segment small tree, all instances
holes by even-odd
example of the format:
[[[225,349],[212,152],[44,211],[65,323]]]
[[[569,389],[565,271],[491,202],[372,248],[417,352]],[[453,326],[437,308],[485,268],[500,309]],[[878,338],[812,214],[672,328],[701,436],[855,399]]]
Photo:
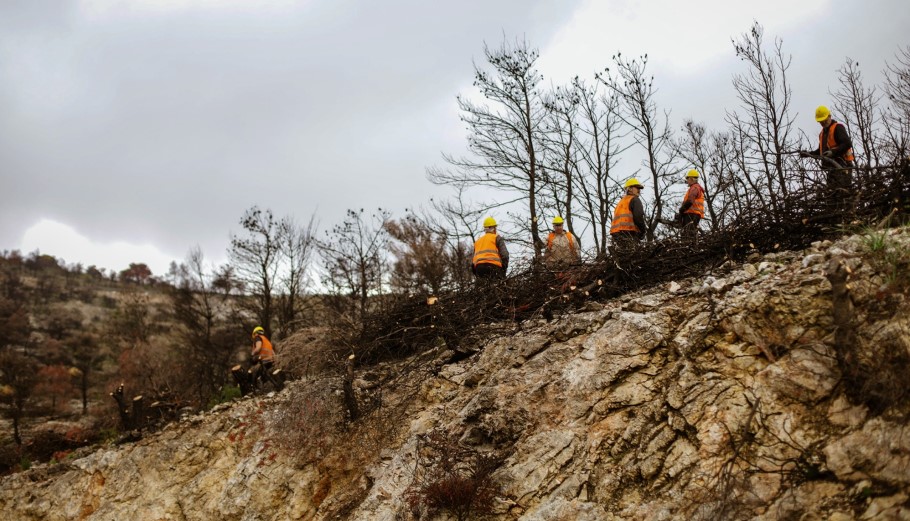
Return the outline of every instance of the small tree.
[[[729,134],[721,133],[708,133],[704,125],[688,120],[684,123],[682,137],[676,144],[679,155],[690,165],[701,173],[699,181],[705,192],[705,205],[706,219],[711,230],[716,231],[720,230],[726,220],[736,214],[736,204],[739,200],[735,193],[735,181],[733,174],[732,158],[735,152],[730,148]]]
[[[735,54],[749,66],[748,72],[734,76],[733,82],[742,110],[727,113],[726,119],[731,129],[730,135],[737,155],[735,163],[738,170],[739,196],[747,200],[747,206],[756,210],[769,222],[776,222],[788,213],[786,206],[793,178],[788,178],[788,173],[795,170],[784,167],[787,153],[798,149],[798,141],[791,136],[793,119],[790,114],[791,92],[786,75],[792,59],[784,54],[781,40],[775,40],[773,52],[767,51],[763,38],[763,27],[756,22],[749,31],[733,42]]]
[[[108,346],[102,345],[97,335],[87,330],[76,334],[68,340],[71,348],[71,365],[77,370],[71,373],[81,394],[83,416],[88,412],[88,398],[90,386],[93,381],[95,372],[98,370],[108,351]]]
[[[170,295],[174,317],[179,325],[177,329],[181,355],[181,388],[199,404],[204,405],[215,392],[229,381],[227,369],[236,347],[236,330],[228,321],[226,294],[215,290],[213,281],[218,276],[209,273],[205,267],[204,258],[200,247],[191,249],[185,261],[175,269],[175,285]]]
[[[43,331],[49,336],[54,339],[62,340],[68,337],[72,333],[81,329],[83,324],[84,315],[79,309],[64,305],[54,307],[50,307],[44,314],[43,321]]]
[[[429,224],[438,236],[445,238],[449,251],[448,260],[450,264],[449,270],[454,286],[463,289],[473,284],[473,276],[471,272],[471,264],[473,252],[473,245],[477,237],[478,225],[484,213],[484,205],[479,205],[466,201],[466,190],[464,186],[457,186],[455,198],[439,201],[431,199],[432,216],[426,216],[423,221]]]
[[[393,289],[406,293],[415,292],[438,294],[450,279],[450,271],[452,264],[449,258],[451,254],[445,237],[435,231],[431,225],[414,214],[410,214],[399,221],[389,220],[386,224],[386,230],[394,241],[390,246],[394,259],[390,281]]]
[[[484,45],[484,54],[491,71],[475,65],[474,85],[489,105],[475,102],[465,96],[458,96],[458,105],[468,129],[468,147],[472,157],[460,158],[444,154],[445,161],[454,167],[454,171],[429,169],[429,177],[434,183],[458,186],[487,186],[513,195],[499,204],[506,205],[517,202],[527,209],[529,220],[519,219],[516,224],[528,223],[530,238],[536,257],[540,256],[544,244],[540,237],[538,218],[538,197],[541,179],[540,166],[543,162],[543,124],[546,112],[539,86],[542,76],[536,69],[539,52],[524,41],[517,41],[511,45],[504,42],[500,48],[494,50]]]
[[[241,222],[245,235],[232,235],[229,256],[231,263],[231,271],[222,273],[230,278],[218,277],[224,282],[240,281],[245,289],[253,298],[249,307],[268,336],[272,335],[272,328],[277,324],[281,333],[285,336],[295,329],[300,310],[301,296],[306,286],[312,248],[314,244],[315,225],[312,218],[306,227],[300,227],[289,216],[277,221],[270,210],[262,210],[255,206],[245,212]]]
[[[648,240],[653,240],[658,221],[662,216],[668,189],[672,182],[672,164],[675,159],[668,113],[658,111],[655,97],[654,78],[647,73],[647,55],[634,59],[625,58],[619,53],[613,57],[615,68],[613,73],[608,69],[597,77],[606,88],[618,98],[620,106],[619,117],[631,131],[631,135],[638,148],[645,154],[643,165],[650,176],[654,191],[654,197],[650,205],[650,211],[646,217]]]
[[[280,245],[278,223],[270,210],[261,210],[256,205],[245,212],[240,222],[246,233],[245,236],[231,235],[231,248],[228,253],[237,278],[243,283],[245,288],[253,297],[252,311],[256,314],[257,322],[265,329],[267,336],[271,336],[272,319],[274,318],[274,293],[280,267]]]
[[[155,324],[149,299],[147,295],[137,290],[131,290],[123,293],[123,298],[118,307],[111,315],[108,325],[108,331],[111,337],[127,344],[147,343],[151,337]]]
[[[311,266],[311,259],[316,243],[316,234],[315,216],[313,216],[305,227],[298,226],[291,218],[283,219],[279,225],[279,242],[283,260],[283,273],[279,280],[279,289],[276,306],[279,330],[282,336],[286,336],[299,327],[301,318],[303,297],[310,282],[309,273]]]
[[[14,442],[21,447],[22,443],[20,428],[26,405],[38,380],[38,364],[30,357],[7,348],[0,351],[0,402],[5,406],[4,410],[5,414],[12,422]]]
[[[27,347],[28,342],[31,330],[28,313],[24,300],[5,298],[0,296],[0,348],[15,345]]]
[[[869,88],[865,87],[858,63],[848,58],[846,62],[838,71],[839,88],[832,93],[836,113],[840,115],[851,134],[858,165],[873,166],[880,164],[876,136],[877,116],[875,109],[880,97],[875,87]],[[865,179],[861,184],[866,185]]]
[[[549,210],[551,215],[559,215],[563,217],[568,231],[574,231],[573,222],[573,203],[575,199],[574,190],[577,184],[580,141],[580,131],[578,121],[581,99],[578,91],[574,88],[556,87],[545,102],[547,113],[543,142],[547,149],[545,166],[542,170],[542,191],[547,195],[541,206]]]
[[[72,376],[69,369],[65,365],[50,365],[41,367],[38,371],[37,377],[39,382],[35,388],[35,394],[49,399],[51,403],[51,409],[56,412],[59,412],[58,405],[62,407],[64,400],[69,397],[73,390]]]
[[[345,317],[353,323],[362,324],[369,309],[369,301],[371,297],[382,293],[386,263],[383,254],[387,248],[388,236],[387,225],[390,219],[390,213],[379,208],[370,220],[364,219],[364,210],[348,210],[347,215],[342,224],[334,226],[331,231],[327,231],[325,240],[319,241],[324,270],[323,282],[332,297],[330,304],[340,316]]]
[[[103,279],[104,275],[102,271],[98,269],[95,265],[90,265],[85,272],[91,279],[99,281]]]
[[[599,81],[590,87],[577,78],[572,83],[579,100],[578,153],[579,175],[575,177],[577,199],[591,225],[594,249],[599,260],[607,257],[609,233],[612,221],[612,211],[615,204],[621,197],[621,181],[613,172],[619,156],[630,145],[621,145],[626,135],[627,130],[619,115],[620,105],[618,95],[612,91],[604,92]]]
[[[152,270],[144,263],[130,263],[129,267],[119,272],[119,277],[121,281],[143,285],[148,283],[152,276]]]
[[[884,134],[882,147],[887,154],[890,161],[897,162],[902,161],[906,165],[907,159],[910,155],[910,45],[898,51],[894,62],[888,63],[885,73],[885,81],[884,90],[890,105],[882,111]]]

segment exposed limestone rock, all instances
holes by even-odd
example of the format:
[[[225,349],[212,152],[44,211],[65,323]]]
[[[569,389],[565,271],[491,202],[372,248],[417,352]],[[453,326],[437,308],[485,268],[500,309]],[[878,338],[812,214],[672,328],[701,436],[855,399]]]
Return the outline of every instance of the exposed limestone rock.
[[[868,257],[861,236],[835,242],[821,241],[804,252],[778,252],[702,277],[592,305],[549,322],[528,320],[515,335],[496,337],[455,357],[442,347],[415,359],[358,373],[352,387],[364,403],[364,421],[344,427],[339,420],[341,380],[337,377],[294,382],[272,399],[247,399],[190,417],[136,443],[107,447],[54,469],[44,465],[2,479],[0,507],[10,520],[235,520],[342,519],[370,520],[455,519],[443,513],[430,517],[413,499],[431,435],[445,432],[461,450],[502,457],[491,477],[499,489],[489,519],[532,521],[557,520],[790,519],[910,519],[910,434],[907,403],[870,407],[844,378],[832,312],[832,288],[825,271],[833,258],[850,274],[844,288],[851,298],[856,360],[874,360],[881,353],[910,354],[910,311],[904,290],[891,287],[887,266]],[[887,232],[889,240],[906,249],[910,240],[905,229]]]

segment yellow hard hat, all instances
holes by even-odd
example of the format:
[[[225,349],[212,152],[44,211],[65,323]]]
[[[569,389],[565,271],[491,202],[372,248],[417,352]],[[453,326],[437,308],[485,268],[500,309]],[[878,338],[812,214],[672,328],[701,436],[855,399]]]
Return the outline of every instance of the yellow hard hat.
[[[564,222],[563,218],[561,216],[557,216],[552,220],[552,224],[555,225],[563,224]]]
[[[486,217],[483,222],[483,226],[486,228],[487,227],[496,227],[497,223],[494,218],[490,217]]]
[[[687,178],[691,177],[698,178],[700,174],[699,173],[697,170],[693,169],[692,169],[688,171],[686,175]]]
[[[819,106],[816,110],[815,114],[815,118],[817,122],[821,122],[828,118],[831,114],[829,109],[825,106]]]
[[[262,326],[258,326],[253,329],[252,336],[253,337],[257,336],[259,334],[264,334],[265,332],[264,328]]]
[[[642,189],[644,188],[642,184],[636,179],[638,178],[631,178],[625,183],[624,188],[637,187]]]

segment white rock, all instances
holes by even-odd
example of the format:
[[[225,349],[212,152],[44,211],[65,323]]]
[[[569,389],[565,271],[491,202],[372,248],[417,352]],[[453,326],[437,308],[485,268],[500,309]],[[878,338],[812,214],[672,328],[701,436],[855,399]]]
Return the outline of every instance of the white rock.
[[[811,254],[804,257],[802,261],[802,267],[804,268],[821,263],[825,257],[823,254],[815,253],[817,254]]]

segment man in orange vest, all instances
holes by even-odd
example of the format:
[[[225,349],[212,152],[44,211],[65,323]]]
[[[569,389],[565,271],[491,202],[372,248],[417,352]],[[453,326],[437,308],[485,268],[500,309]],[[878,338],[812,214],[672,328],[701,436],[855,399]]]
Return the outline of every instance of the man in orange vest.
[[[645,236],[646,232],[643,205],[639,197],[643,185],[635,178],[631,178],[625,184],[626,195],[620,201],[615,208],[610,232],[612,241],[619,254],[635,247]]]
[[[474,254],[472,260],[472,271],[478,279],[496,279],[503,278],[508,267],[509,255],[504,239],[497,234],[497,224],[494,218],[486,217],[483,223],[485,233],[474,243]]]
[[[275,388],[280,390],[282,386],[280,382],[274,378],[272,373],[275,359],[275,354],[272,344],[265,334],[265,330],[262,326],[258,326],[253,329],[252,335],[253,345],[251,355],[251,367],[249,372],[252,376],[252,383],[254,387],[258,378],[262,378],[263,382],[267,380],[272,383]]]
[[[553,229],[548,236],[545,254],[545,262],[552,268],[578,263],[580,259],[579,249],[579,243],[572,233],[564,229],[564,220],[561,216],[557,216],[552,220]]]
[[[844,206],[852,193],[850,169],[854,166],[854,156],[851,139],[845,126],[832,118],[830,110],[825,106],[819,106],[815,113],[815,119],[822,127],[819,136],[819,146],[817,151],[800,151],[800,157],[815,157],[821,159],[821,167],[826,173],[826,181],[829,199],[833,201],[840,207]]]
[[[704,208],[705,200],[703,188],[698,183],[699,173],[695,168],[688,171],[685,179],[688,189],[685,195],[678,214],[677,219],[683,226],[683,237],[695,239],[697,236],[697,231],[699,222],[704,216]]]

